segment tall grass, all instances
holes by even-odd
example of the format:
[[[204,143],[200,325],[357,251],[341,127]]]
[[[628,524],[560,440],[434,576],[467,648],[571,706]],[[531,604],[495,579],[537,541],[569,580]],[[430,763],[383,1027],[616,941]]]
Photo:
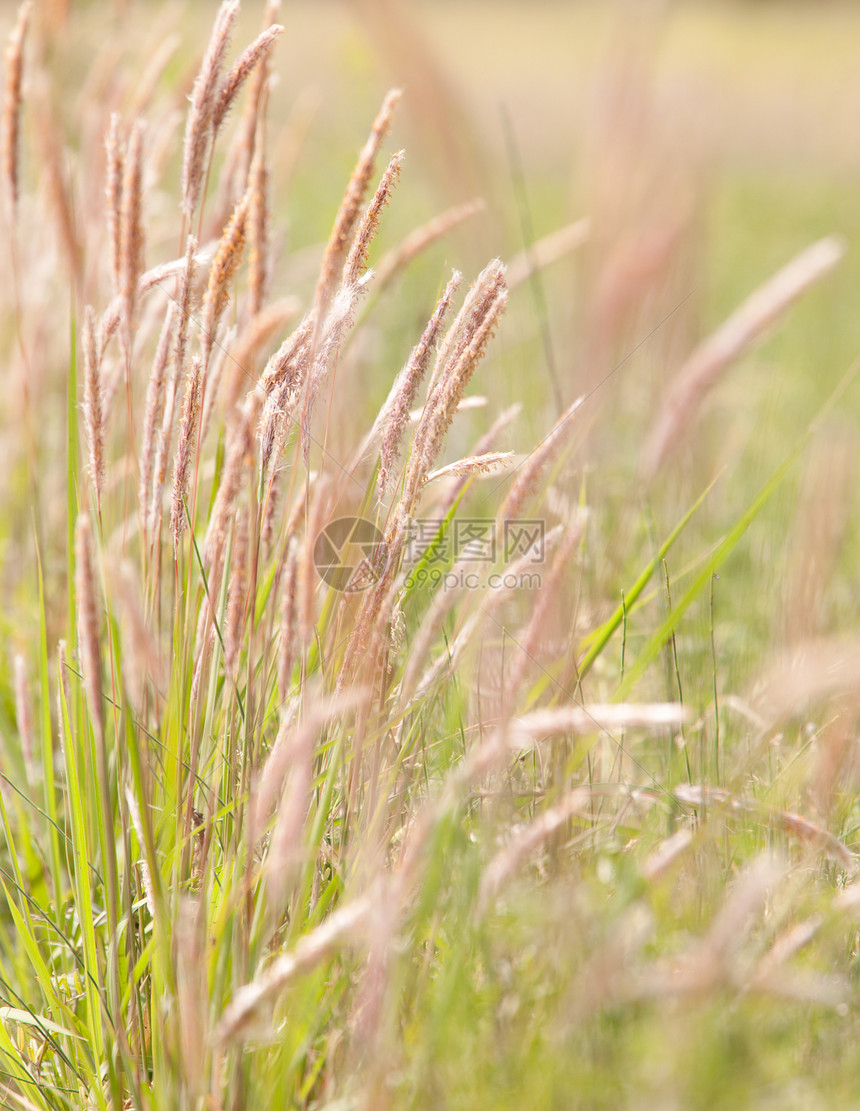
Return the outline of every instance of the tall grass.
[[[693,567],[673,578],[667,560],[709,494],[705,489],[670,530],[631,550],[640,572],[612,599],[581,596],[594,553],[588,490],[571,497],[590,396],[572,401],[536,445],[508,451],[518,410],[494,413],[493,364],[509,301],[538,266],[583,243],[583,222],[528,249],[511,270],[495,258],[470,280],[447,270],[421,304],[368,300],[379,274],[389,285],[420,251],[476,209],[454,209],[369,266],[385,210],[409,184],[409,158],[387,149],[400,92],[385,97],[343,194],[314,284],[272,301],[278,224],[271,208],[268,101],[279,28],[269,8],[260,35],[229,65],[238,2],[224,0],[194,81],[181,138],[166,75],[155,72],[123,105],[82,103],[78,159],[98,184],[85,193],[53,128],[42,133],[46,194],[31,154],[20,169],[26,63],[43,83],[51,77],[27,45],[28,4],[8,42],[3,178],[13,264],[4,322],[6,392],[20,418],[7,470],[18,531],[14,551],[36,583],[32,611],[18,614],[1,712],[3,788],[0,792],[0,1092],[5,1106],[24,1108],[259,1108],[345,1106],[727,1106],[851,1099],[857,860],[850,847],[857,646],[811,643],[808,621],[759,693],[721,699],[713,578],[789,471],[797,448]],[[839,262],[841,244],[825,239],[765,286],[683,363],[657,411],[642,457],[650,482],[693,424],[705,391],[788,305]],[[388,317],[422,318],[379,411],[361,430],[342,402],[361,393],[362,336],[387,327]],[[681,680],[685,613],[710,602],[707,647],[693,694]],[[450,451],[474,380],[489,400],[488,431],[466,452]],[[72,327],[57,283],[39,269],[47,241],[67,284]],[[839,706],[819,729],[808,725],[809,705]],[[527,527],[542,543],[517,547]]]

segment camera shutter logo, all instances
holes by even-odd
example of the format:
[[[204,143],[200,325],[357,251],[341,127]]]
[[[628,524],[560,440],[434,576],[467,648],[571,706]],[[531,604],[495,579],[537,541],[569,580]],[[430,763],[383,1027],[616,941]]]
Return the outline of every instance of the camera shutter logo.
[[[368,588],[378,577],[385,562],[386,548],[382,533],[373,522],[357,517],[344,517],[332,521],[318,534],[314,544],[314,565],[322,580],[338,592],[349,593],[360,592]]]

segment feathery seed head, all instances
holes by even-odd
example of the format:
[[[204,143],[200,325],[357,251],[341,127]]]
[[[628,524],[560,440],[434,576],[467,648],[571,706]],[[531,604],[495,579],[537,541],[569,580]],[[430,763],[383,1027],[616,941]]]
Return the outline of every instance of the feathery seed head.
[[[203,354],[204,373],[207,368],[220,319],[230,299],[230,284],[241,262],[245,239],[245,229],[249,198],[247,193],[236,206],[222,234],[211,268],[203,305],[203,313],[201,325],[201,350]]]
[[[120,129],[120,117],[118,113],[111,113],[110,124],[105,141],[106,165],[106,180],[105,185],[107,220],[111,270],[114,296],[121,296],[121,246],[122,200],[125,151],[125,146]]]
[[[174,558],[178,559],[180,538],[185,524],[185,502],[188,491],[188,481],[190,468],[194,453],[197,436],[202,384],[202,357],[194,355],[187,379],[180,424],[180,432],[174,464],[171,518],[171,526],[174,542]]]
[[[131,349],[136,321],[138,282],[144,268],[144,248],[142,180],[143,166],[143,139],[144,125],[142,120],[137,120],[132,128],[124,161],[121,193],[119,271],[122,318],[123,329],[121,333],[125,347],[127,360],[131,359]]]
[[[22,99],[23,53],[32,5],[31,0],[26,0],[19,8],[17,20],[8,38],[5,57],[6,69],[3,115],[3,172],[10,223],[14,223],[19,194],[19,147],[20,119]]]
[[[105,478],[103,396],[96,320],[93,308],[87,304],[85,310],[82,337],[85,371],[84,398],[84,415],[89,461],[89,471],[95,495],[97,509],[100,514]]]
[[[386,170],[360,224],[344,268],[342,281],[343,285],[350,286],[355,285],[366,268],[370,244],[377,231],[381,213],[398,181],[406,152],[400,151],[392,157]]]
[[[325,314],[340,270],[349,247],[359,210],[368,187],[380,145],[390,127],[394,110],[401,96],[401,90],[395,88],[387,94],[353,172],[342,201],[325,251],[314,301],[315,318],[320,321]]]
[[[381,501],[388,490],[399,454],[403,432],[409,422],[411,409],[414,403],[437,337],[442,327],[453,297],[462,279],[462,275],[455,269],[420,339],[395,385],[380,418],[382,432],[381,453],[378,483],[378,495]]]
[[[274,23],[261,33],[241,54],[223,81],[212,112],[212,127],[215,134],[219,131],[236,97],[247,79],[262,59],[266,57],[277,39],[284,32],[284,27]]]
[[[190,221],[200,199],[208,154],[214,134],[214,118],[221,75],[233,25],[239,10],[239,0],[224,0],[218,11],[208,46],[192,91],[191,102],[187,118],[183,156],[182,179],[182,206],[186,219]]]

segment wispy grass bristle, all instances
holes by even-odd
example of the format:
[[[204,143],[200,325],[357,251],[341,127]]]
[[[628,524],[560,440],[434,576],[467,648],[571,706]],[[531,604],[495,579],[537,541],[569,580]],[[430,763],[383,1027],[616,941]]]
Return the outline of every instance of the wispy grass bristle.
[[[258,375],[258,368],[263,352],[270,340],[299,315],[300,303],[295,297],[287,296],[258,309],[244,327],[238,332],[235,342],[231,347],[225,374],[225,381],[222,391],[224,409],[228,414],[232,411],[244,389],[246,392]],[[249,257],[249,283],[252,266]]]
[[[284,559],[284,568],[282,577],[280,609],[281,613],[278,664],[278,691],[280,702],[285,703],[291,691],[293,669],[296,658],[298,634],[297,617],[298,553],[297,542],[293,536],[289,536]]]
[[[234,525],[230,561],[230,571],[227,587],[227,601],[223,633],[225,666],[230,673],[235,675],[242,643],[249,601],[248,597],[249,581],[250,542],[249,533],[249,517],[247,509],[243,508],[238,512]]]
[[[508,265],[508,284],[510,289],[514,289],[529,279],[534,272],[549,267],[588,242],[590,224],[587,219],[580,219],[550,234],[512,258]]]

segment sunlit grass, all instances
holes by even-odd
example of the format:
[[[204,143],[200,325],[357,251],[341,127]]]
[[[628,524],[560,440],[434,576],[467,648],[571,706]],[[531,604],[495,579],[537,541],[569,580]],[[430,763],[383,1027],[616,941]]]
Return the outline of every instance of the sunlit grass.
[[[507,155],[474,153],[494,171],[487,212],[434,239],[428,224],[466,183],[428,170],[421,134],[383,109],[361,157],[380,69],[357,47],[356,29],[320,15],[327,61],[361,88],[330,132],[323,110],[307,133],[250,79],[217,139],[181,177],[187,96],[206,43],[187,19],[145,105],[135,99],[147,52],[99,41],[88,87],[72,96],[94,7],[70,18],[70,72],[50,63],[58,29],[34,8],[20,105],[7,91],[6,123],[21,114],[21,147],[6,146],[7,225],[16,265],[3,274],[0,332],[6,388],[0,523],[0,1104],[21,1108],[544,1107],[852,1107],[856,1080],[858,679],[854,504],[857,209],[852,186],[821,170],[793,173],[722,167],[712,182],[631,142],[623,105],[594,151],[604,195],[561,134],[548,161],[515,110]],[[650,475],[644,445],[677,399],[690,352],[791,258],[832,232],[847,240],[847,258],[801,276],[802,299],[763,332],[758,324],[673,431],[667,459]],[[382,534],[353,593],[327,578],[319,535],[343,516],[362,516]],[[519,283],[497,261],[585,213],[591,238]],[[143,191],[136,193],[129,146],[113,147],[125,184],[111,241],[103,146],[112,110],[123,142],[146,119]],[[302,7],[268,64],[294,90],[315,48]],[[525,521],[545,528],[546,550],[533,560],[478,548],[488,528]],[[426,241],[377,297],[372,273],[419,226]],[[214,79],[214,90],[260,23],[249,8]],[[650,176],[678,188],[677,204],[662,210],[641,186]],[[206,374],[202,429],[193,397],[195,358]],[[686,14],[672,28],[663,65],[694,26]],[[96,429],[104,436],[105,488],[95,488]],[[586,6],[561,20],[605,34]],[[767,64],[793,66],[787,29]],[[155,286],[142,270],[174,258],[177,266]],[[425,11],[431,43],[452,13]],[[205,132],[212,104],[196,96],[190,110]],[[413,557],[406,534],[416,521],[426,548]],[[403,135],[416,138],[395,191]],[[721,35],[694,40],[718,61]],[[382,224],[363,220],[376,188]],[[187,231],[200,235],[199,253],[183,255]],[[146,236],[146,264],[135,262],[135,235]],[[568,57],[560,31],[546,57]],[[699,11],[697,26],[734,26]],[[488,4],[460,13],[470,27]],[[510,35],[512,5],[497,10]]]

